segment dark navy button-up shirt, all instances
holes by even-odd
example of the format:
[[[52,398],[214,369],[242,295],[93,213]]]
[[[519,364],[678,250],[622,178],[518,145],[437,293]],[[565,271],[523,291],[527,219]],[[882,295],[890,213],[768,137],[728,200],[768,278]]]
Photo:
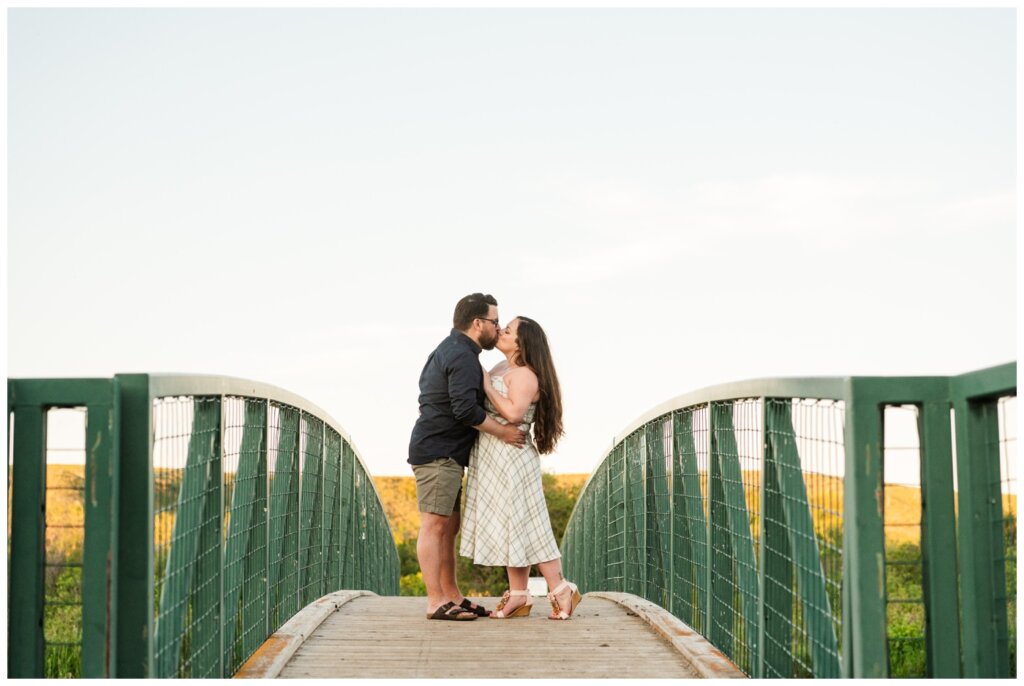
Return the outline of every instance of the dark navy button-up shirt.
[[[419,379],[419,399],[420,415],[413,429],[410,441],[408,463],[413,464],[425,464],[442,457],[450,457],[466,468],[469,462],[469,455],[478,433],[473,427],[485,422],[483,379],[483,373],[478,357],[482,348],[467,335],[453,328],[449,336],[430,354]]]

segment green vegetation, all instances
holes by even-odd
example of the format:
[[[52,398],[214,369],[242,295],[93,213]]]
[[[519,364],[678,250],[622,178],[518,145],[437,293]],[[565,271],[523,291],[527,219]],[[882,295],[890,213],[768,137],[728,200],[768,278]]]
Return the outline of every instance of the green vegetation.
[[[48,468],[47,517],[47,560],[45,590],[44,634],[47,644],[44,659],[46,677],[75,677],[81,673],[81,580],[84,470],[79,466],[53,465]],[[921,566],[919,531],[918,527],[895,526],[886,528],[886,581],[891,676],[924,676],[926,672]],[[375,481],[395,537],[401,563],[400,594],[414,596],[426,595],[416,556],[416,538],[420,524],[412,477],[377,477]],[[822,563],[828,577],[827,592],[834,615],[840,612],[842,530],[835,509],[841,510],[841,480],[816,476],[809,494],[816,529],[819,535]],[[155,521],[157,592],[173,525],[173,511],[180,482],[180,470],[157,470],[156,501],[170,510],[158,513]],[[543,487],[556,539],[560,541],[571,512],[587,475],[543,475]],[[1009,515],[1005,523],[1005,568],[1008,603],[1008,635],[1011,675],[1016,676],[1016,500],[1011,496],[1003,505]],[[476,566],[459,555],[458,573],[463,592],[470,596],[498,596],[507,586],[504,568]],[[902,524],[919,520],[921,503],[918,489],[902,486],[886,486],[885,521]],[[799,599],[795,594],[793,620],[797,628],[792,638],[793,676],[809,676],[811,662]]]
[[[380,494],[395,538],[401,564],[400,594],[412,596],[425,596],[426,592],[417,560],[416,547],[420,518],[416,503],[415,482],[412,477],[376,477],[374,481]],[[542,479],[548,510],[556,540],[560,541],[580,490],[588,474],[558,475],[544,473]],[[472,597],[487,597],[500,596],[507,587],[506,573],[504,567],[486,567],[474,565],[471,560],[457,555],[457,575],[462,593]],[[530,575],[540,575],[535,567]]]
[[[82,567],[84,540],[84,466],[52,465],[47,469],[46,516],[46,561],[44,587],[43,635],[46,644],[44,656],[44,676],[49,677],[77,677],[81,674],[82,606]]]
[[[44,673],[46,677],[78,677],[81,672],[81,633],[82,617],[81,596],[81,567],[64,567],[56,577],[53,586],[47,585],[44,615],[44,637],[47,644],[44,659]]]

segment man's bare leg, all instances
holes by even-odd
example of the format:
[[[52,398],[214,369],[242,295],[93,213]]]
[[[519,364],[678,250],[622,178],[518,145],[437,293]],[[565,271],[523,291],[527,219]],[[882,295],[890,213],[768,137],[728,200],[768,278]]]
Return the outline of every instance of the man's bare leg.
[[[427,593],[427,614],[431,614],[440,606],[449,601],[442,584],[445,532],[452,517],[425,512],[421,512],[421,526],[417,543],[417,555]],[[448,545],[448,551],[452,552],[452,546]]]
[[[440,545],[439,584],[444,602],[450,601],[458,604],[463,598],[457,582],[455,540],[461,524],[461,515],[457,509],[447,520],[444,528]]]

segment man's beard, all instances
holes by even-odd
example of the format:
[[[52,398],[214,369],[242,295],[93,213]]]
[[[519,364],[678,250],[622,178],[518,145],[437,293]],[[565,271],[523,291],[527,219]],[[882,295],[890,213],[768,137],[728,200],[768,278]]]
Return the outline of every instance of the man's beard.
[[[492,350],[495,346],[498,339],[497,333],[496,333],[487,338],[481,336],[479,344],[483,350]]]

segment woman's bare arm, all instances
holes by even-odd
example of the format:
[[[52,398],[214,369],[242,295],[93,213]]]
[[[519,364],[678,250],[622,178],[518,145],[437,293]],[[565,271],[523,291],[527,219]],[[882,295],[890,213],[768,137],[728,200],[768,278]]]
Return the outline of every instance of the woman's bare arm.
[[[485,392],[501,416],[511,423],[516,424],[520,423],[537,394],[539,386],[537,378],[533,371],[525,367],[521,367],[507,373],[504,378],[509,397],[505,398],[491,386],[489,377],[485,379]]]

